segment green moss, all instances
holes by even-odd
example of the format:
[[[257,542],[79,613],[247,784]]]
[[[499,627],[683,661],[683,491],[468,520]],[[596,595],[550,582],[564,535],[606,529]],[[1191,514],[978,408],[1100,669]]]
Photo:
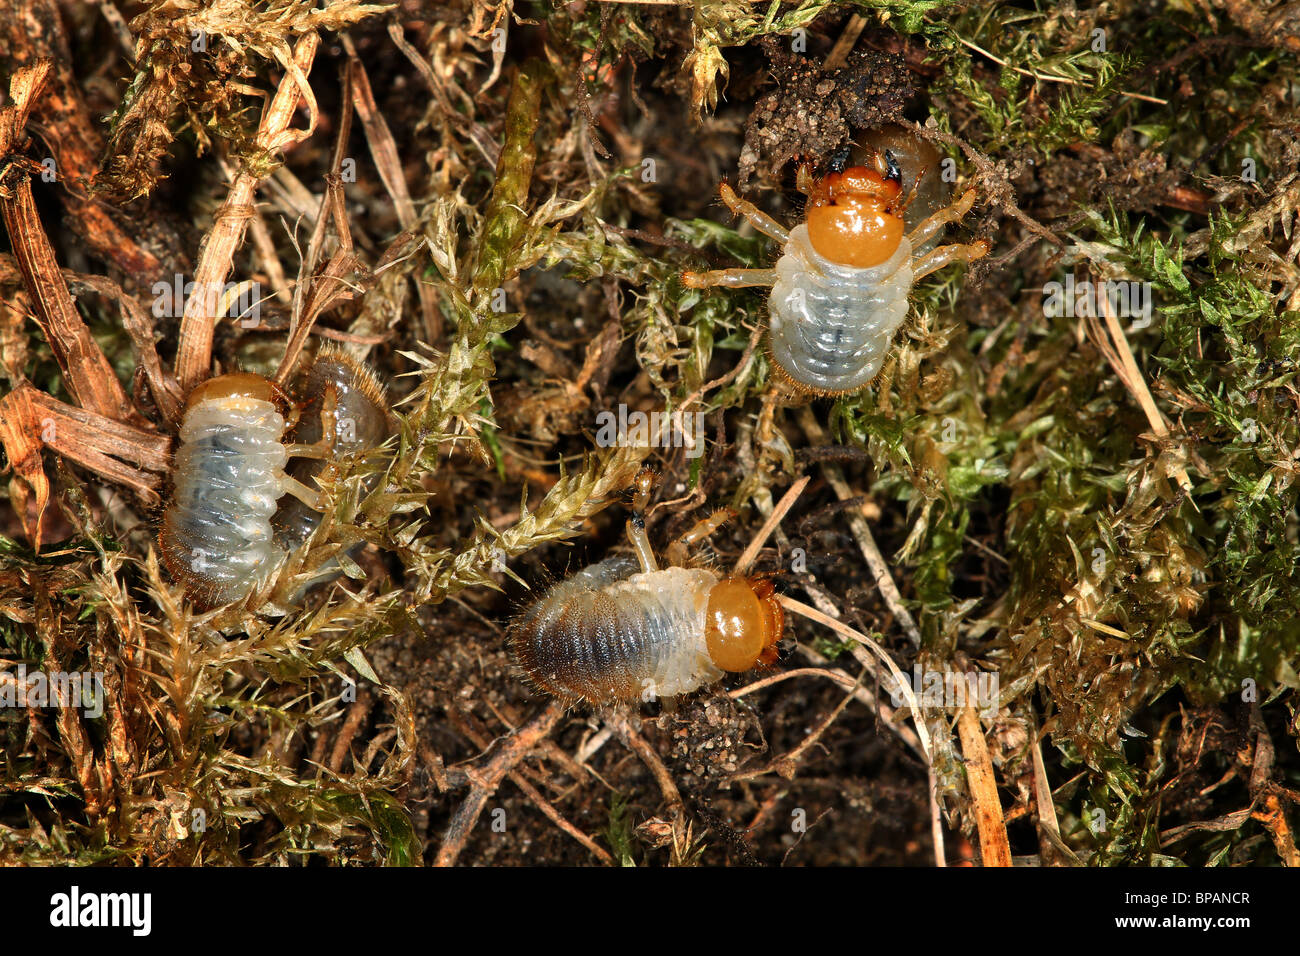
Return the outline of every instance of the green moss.
[[[334,561],[359,585],[372,575],[344,552],[368,542],[394,576],[353,596],[327,589],[299,607],[205,619],[188,611],[150,555],[151,514],[134,536],[111,532],[93,477],[51,460],[71,537],[43,555],[0,537],[0,645],[4,666],[102,669],[115,695],[104,718],[29,725],[0,713],[0,857],[28,862],[421,863],[455,793],[434,793],[431,837],[419,831],[408,799],[420,748],[435,740],[457,760],[473,759],[457,681],[508,730],[526,692],[484,663],[501,650],[495,624],[471,639],[443,622],[452,605],[539,573],[522,561],[559,569],[549,544],[616,538],[600,515],[650,458],[708,505],[737,505],[742,517],[714,543],[719,555],[742,549],[771,501],[810,460],[797,411],[772,407],[763,353],[693,407],[709,415],[709,456],[686,464],[652,449],[592,448],[591,414],[620,402],[672,409],[733,368],[767,314],[763,290],[687,290],[678,279],[684,268],[769,265],[780,251],[713,202],[717,175],[733,176],[749,111],[783,79],[761,41],[807,31],[813,69],[858,14],[873,45],[901,49],[925,83],[908,116],[935,119],[946,154],[982,201],[958,235],[991,237],[994,254],[973,269],[949,268],[916,285],[912,313],[871,390],[811,407],[834,441],[870,462],[846,466],[923,640],[913,648],[875,586],[824,482],[810,485],[766,561],[781,573],[790,546],[818,549],[818,587],[908,667],[980,666],[1000,676],[997,766],[1005,803],[1025,800],[1026,739],[1039,732],[1064,847],[1086,865],[1275,863],[1276,845],[1256,820],[1227,829],[1170,830],[1238,811],[1258,795],[1241,762],[1265,727],[1278,753],[1268,786],[1300,788],[1295,742],[1300,580],[1295,450],[1300,444],[1300,332],[1292,231],[1300,153],[1293,106],[1276,92],[1294,80],[1295,54],[1217,12],[1154,16],[1138,5],[982,5],[921,1],[756,4],[723,1],[667,10],[634,5],[518,3],[499,83],[475,96],[490,68],[492,12],[479,3],[432,12],[449,111],[390,117],[416,195],[418,249],[366,292],[364,308],[393,314],[382,356],[400,397],[398,435],[327,482],[331,514],[280,584]],[[199,58],[182,78],[182,28],[150,6],[137,26],[151,38],[137,67],[124,69],[106,185],[132,196],[159,182],[175,136],[268,171],[276,161],[255,150],[243,94],[209,107],[199,94],[221,76],[269,86],[275,54],[310,26],[353,27],[359,48],[412,89],[424,81],[372,26],[372,6],[310,3],[250,3],[241,52]],[[1044,309],[1041,288],[1068,275],[1148,283],[1156,306],[1150,327],[1126,325],[1126,342],[1169,432],[1164,438],[1105,353],[1106,331]],[[603,788],[586,780],[557,788],[623,863],[716,861],[725,843],[674,832],[670,850],[637,839],[658,797],[641,776]],[[397,644],[465,668],[421,702],[376,655]],[[969,797],[943,712],[930,713],[942,803],[953,826],[968,826]],[[34,326],[3,331],[28,340],[21,356],[5,343],[5,374],[61,396],[62,375]],[[318,762],[352,708],[356,677],[374,694],[375,715],[338,771]],[[607,324],[615,333],[589,388],[528,359],[530,339],[544,340],[560,369],[582,367]],[[756,819],[765,781],[728,789],[706,780],[686,800],[734,800],[735,818]],[[423,282],[448,332],[434,347],[424,344],[409,279]],[[112,315],[94,315],[99,341],[124,377],[135,361]],[[801,622],[797,638],[852,673],[856,663],[836,637]],[[655,152],[692,187],[650,189],[636,163]],[[751,198],[793,221],[800,209],[777,185]],[[539,428],[543,396],[573,401]],[[284,262],[296,262],[292,242],[275,234]],[[817,714],[794,710],[791,725],[810,726]],[[86,767],[113,770],[107,790]],[[883,784],[906,794],[906,770]]]

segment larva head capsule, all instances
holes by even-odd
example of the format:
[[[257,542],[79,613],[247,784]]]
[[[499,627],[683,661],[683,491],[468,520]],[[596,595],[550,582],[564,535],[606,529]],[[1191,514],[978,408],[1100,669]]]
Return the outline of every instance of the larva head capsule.
[[[770,665],[776,662],[778,642],[783,632],[784,613],[774,594],[774,589],[769,579],[730,577],[724,579],[712,588],[709,594],[706,616],[706,642],[709,655],[715,666],[722,670],[732,672],[747,672],[758,664]]]
[[[243,372],[234,372],[208,379],[195,388],[188,397],[185,408],[186,413],[204,403],[237,401],[247,399],[266,402],[275,406],[282,415],[289,411],[291,403],[284,391],[272,381],[256,374]]]
[[[854,166],[814,180],[808,193],[807,224],[809,239],[816,253],[836,264],[855,268],[868,268],[886,262],[896,251],[904,235],[904,221],[897,205],[901,191],[897,168],[879,155],[878,168]]]

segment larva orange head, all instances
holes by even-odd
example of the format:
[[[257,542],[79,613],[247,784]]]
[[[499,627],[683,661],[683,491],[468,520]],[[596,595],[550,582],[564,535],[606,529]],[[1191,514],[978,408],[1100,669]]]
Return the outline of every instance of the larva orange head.
[[[904,234],[904,222],[900,211],[895,207],[901,192],[900,182],[886,170],[857,166],[828,174],[812,182],[807,211],[807,228],[812,246],[821,255],[835,264],[857,268],[866,268],[884,263],[895,253]]]
[[[708,653],[714,665],[724,671],[741,672],[749,670],[760,663],[770,665],[776,661],[777,644],[783,632],[784,611],[776,600],[771,582],[764,578],[725,578],[711,589],[707,606],[706,639]]]
[[[271,403],[283,409],[287,409],[290,403],[282,389],[273,382],[259,375],[246,372],[235,372],[211,378],[197,386],[188,397],[186,404],[187,411],[204,402],[213,401],[223,401],[240,397],[246,397]]]

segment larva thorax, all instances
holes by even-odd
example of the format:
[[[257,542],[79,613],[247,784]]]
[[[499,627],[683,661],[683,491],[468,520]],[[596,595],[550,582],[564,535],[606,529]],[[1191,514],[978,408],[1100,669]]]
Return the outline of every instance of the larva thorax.
[[[839,395],[865,388],[880,370],[894,334],[908,314],[908,294],[912,285],[911,248],[906,238],[900,238],[891,257],[870,268],[841,265],[820,254],[811,240],[807,223],[792,229],[787,245],[775,268],[777,277],[769,302],[768,354],[783,379],[798,388],[824,395]]]
[[[814,176],[811,161],[800,165],[798,187],[808,198],[806,221],[789,231],[723,183],[719,190],[725,204],[782,245],[782,255],[772,269],[728,269],[684,273],[683,282],[689,288],[771,286],[767,351],[777,379],[790,394],[838,396],[866,388],[882,367],[893,336],[907,315],[909,293],[915,281],[950,263],[972,261],[986,255],[992,245],[986,239],[970,244],[935,245],[945,225],[962,219],[974,203],[974,190],[969,190],[955,203],[935,210],[910,224],[906,218],[914,201],[921,200],[912,216],[934,206],[942,190],[926,174],[938,154],[901,130],[877,133],[878,149],[870,149],[870,164],[845,167],[851,149],[837,156],[828,175]],[[903,194],[903,173],[893,148],[902,149],[913,187]]]

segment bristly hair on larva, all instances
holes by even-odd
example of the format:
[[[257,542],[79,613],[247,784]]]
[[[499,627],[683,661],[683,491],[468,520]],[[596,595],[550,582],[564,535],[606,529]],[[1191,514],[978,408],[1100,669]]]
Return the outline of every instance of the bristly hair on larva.
[[[512,659],[534,686],[565,701],[597,704],[671,699],[715,682],[729,672],[740,672],[775,662],[785,618],[768,577],[724,576],[710,569],[673,566],[660,569],[648,543],[643,518],[649,480],[639,477],[637,503],[627,531],[637,557],[615,557],[593,564],[555,585],[511,624],[507,640]],[[715,513],[678,541],[694,540],[714,529],[722,519]],[[681,553],[676,544],[668,553]]]
[[[908,207],[920,194],[921,172],[906,191],[901,164],[890,148],[870,149],[871,165],[848,166],[815,176],[810,163],[800,167],[799,187],[808,197],[805,221],[789,231],[722,183],[719,195],[732,211],[781,244],[783,252],[773,268],[716,270],[702,273],[686,272],[681,279],[689,288],[771,286],[766,352],[779,380],[795,390],[821,396],[839,396],[867,388],[880,370],[895,333],[907,315],[909,293],[917,280],[953,262],[969,262],[988,254],[988,241],[931,247],[946,226],[963,218],[975,202],[974,190],[967,190],[955,203],[935,211],[908,230],[904,222]],[[908,156],[910,170],[919,168]]]

